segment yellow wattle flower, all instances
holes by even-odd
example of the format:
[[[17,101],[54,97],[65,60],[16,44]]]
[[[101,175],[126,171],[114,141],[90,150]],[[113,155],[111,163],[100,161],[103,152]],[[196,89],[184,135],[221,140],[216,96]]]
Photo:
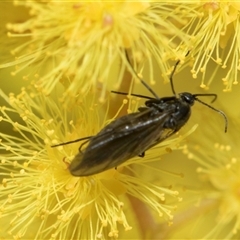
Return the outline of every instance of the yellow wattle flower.
[[[158,160],[160,155],[166,154],[170,149],[178,149],[183,137],[172,139],[165,141],[148,152],[145,158],[136,157],[113,169],[88,177],[75,177],[71,175],[68,169],[69,164],[78,151],[79,144],[72,144],[56,148],[51,148],[52,145],[62,141],[70,140],[88,135],[93,135],[103,127],[102,121],[95,108],[101,109],[101,104],[95,105],[94,95],[90,94],[90,98],[83,98],[83,104],[72,106],[70,111],[66,110],[51,96],[47,97],[43,94],[29,89],[22,89],[21,93],[16,96],[12,94],[8,97],[1,91],[0,94],[10,106],[1,106],[0,111],[1,115],[0,120],[1,125],[5,124],[13,127],[15,134],[1,131],[0,151],[2,151],[0,163],[0,178],[1,182],[0,189],[1,194],[0,203],[0,217],[4,225],[0,229],[1,236],[6,237],[40,239],[107,239],[107,236],[116,238],[120,235],[119,224],[126,230],[131,229],[125,209],[124,196],[128,195],[138,199],[152,209],[159,216],[163,217],[169,221],[172,221],[175,205],[164,201],[172,199],[179,202],[178,192],[162,186],[149,182],[149,171],[154,176],[151,162]],[[142,176],[133,166],[138,166],[144,170]],[[155,169],[157,175],[161,170]]]
[[[66,88],[64,95],[66,101],[71,97],[85,94],[93,87],[101,88],[100,100],[104,99],[107,88],[115,89],[121,86],[125,69],[130,67],[125,55],[125,48],[132,54],[135,63],[141,64],[147,59],[150,63],[151,72],[149,81],[154,84],[152,65],[152,58],[156,59],[163,75],[167,79],[166,73],[169,67],[165,60],[175,56],[175,49],[176,45],[171,39],[186,38],[172,22],[173,18],[175,22],[179,20],[172,11],[174,7],[165,3],[158,3],[150,1],[142,1],[134,2],[130,1],[112,2],[105,1],[93,2],[51,1],[42,2],[36,1],[13,1],[17,5],[28,7],[31,17],[24,22],[7,24],[9,38],[26,38],[26,42],[11,50],[16,57],[15,61],[0,65],[0,67],[7,67],[16,64],[16,70],[11,74],[15,75],[31,64],[31,69],[24,79],[30,79],[35,78],[35,86],[46,94],[50,93],[60,81]],[[118,69],[115,74],[111,74],[114,68]]]
[[[239,121],[231,117],[231,114],[225,109],[226,114],[228,113],[229,124],[227,133],[223,132],[221,117],[210,115],[200,107],[193,116],[193,120],[198,121],[200,125],[196,132],[189,137],[187,147],[184,152],[189,159],[189,164],[194,164],[193,160],[196,164],[195,177],[189,180],[185,196],[188,200],[189,204],[176,214],[176,218],[182,219],[179,225],[181,229],[177,228],[170,234],[172,238],[181,238],[183,235],[188,238],[209,239],[238,239],[240,228],[240,193],[239,195],[240,183],[239,179],[240,169],[239,138]]]
[[[238,74],[240,66],[240,59],[239,52],[240,48],[239,39],[239,33],[240,29],[239,20],[239,14],[240,6],[237,1],[228,2],[219,0],[220,1],[202,1],[186,5],[192,12],[195,11],[195,17],[193,14],[186,16],[189,20],[187,25],[184,25],[184,30],[190,37],[190,41],[186,46],[184,43],[186,49],[191,49],[192,63],[192,71],[193,78],[197,78],[199,74],[202,74],[200,87],[208,89],[213,81],[218,81],[221,79],[224,86],[224,91],[231,91],[233,86],[238,84]],[[217,75],[217,71],[222,73]],[[215,63],[214,68],[212,63]]]

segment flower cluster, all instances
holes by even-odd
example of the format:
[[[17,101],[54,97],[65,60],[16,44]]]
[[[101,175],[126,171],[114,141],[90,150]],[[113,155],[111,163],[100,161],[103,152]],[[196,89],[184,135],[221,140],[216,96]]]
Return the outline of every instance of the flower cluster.
[[[171,19],[177,20],[172,12],[172,6],[162,3],[139,2],[125,1],[115,3],[102,1],[96,2],[48,1],[44,3],[37,1],[13,1],[18,6],[24,5],[30,9],[29,13],[31,17],[22,23],[13,24],[9,23],[7,27],[9,31],[8,35],[12,38],[30,38],[24,43],[11,50],[12,54],[16,56],[15,62],[3,64],[2,67],[13,65],[19,66],[12,72],[13,76],[30,65],[34,65],[23,79],[36,78],[36,87],[48,95],[54,89],[57,83],[61,82],[67,87],[63,97],[67,99],[78,94],[86,94],[92,86],[97,87],[101,87],[102,91],[99,97],[103,101],[108,86],[115,89],[121,86],[123,74],[125,69],[129,64],[126,60],[125,53],[125,49],[129,49],[133,54],[133,58],[138,64],[143,63],[145,59],[156,58],[163,73],[167,71],[169,65],[162,63],[168,58],[176,55],[174,51],[175,44],[170,45],[170,37],[185,41],[185,37],[172,22]],[[117,65],[121,65],[117,73],[114,74],[114,80],[109,78]],[[150,77],[150,81],[154,84],[154,79]]]
[[[3,30],[0,34],[4,41],[0,65],[2,84],[0,91],[0,211],[0,239],[114,239],[118,238],[179,239],[193,238],[198,239],[239,239],[240,222],[239,179],[238,127],[240,111],[230,101],[239,98],[237,86],[234,93],[227,95],[238,82],[240,42],[239,37],[239,14],[240,6],[239,2],[211,1],[172,2],[154,1],[56,1],[24,1],[15,0],[7,3],[0,3],[0,11],[3,16],[7,12],[19,14],[8,14],[0,24]],[[142,98],[148,99],[169,95],[169,87],[178,98],[178,89],[191,92],[197,85],[205,91],[194,95],[196,105],[186,126],[173,135],[164,129],[165,139],[157,144],[153,143],[143,157],[136,156],[110,169],[88,176],[72,176],[70,167],[77,154],[83,154],[91,137],[96,135],[110,123],[123,116],[139,110],[145,112]],[[201,97],[212,97],[216,101],[216,95],[206,92],[209,88],[217,94],[225,107],[219,107],[224,113]],[[118,142],[123,155],[129,153],[135,145],[129,140],[128,144]],[[197,79],[201,74],[201,81],[193,82],[190,76]],[[107,157],[113,143],[114,138],[106,152]],[[146,97],[146,91],[151,92],[154,96]],[[225,88],[220,92],[218,79],[222,79],[220,89]],[[96,163],[100,157],[95,151]],[[156,133],[151,128],[148,135]],[[224,121],[228,132],[224,133]],[[58,145],[69,141],[75,143]],[[16,58],[11,59],[9,52]]]
[[[137,163],[147,168],[147,162],[155,161],[156,156],[166,154],[165,144],[161,145],[149,154],[148,160],[134,158],[122,165],[129,169],[129,173],[118,168],[118,172],[114,169],[95,175],[81,178],[72,176],[68,169],[69,163],[78,150],[78,144],[71,144],[64,147],[51,148],[52,145],[64,139],[73,139],[80,135],[88,134],[102,127],[96,107],[101,108],[93,103],[93,99],[85,100],[81,106],[77,105],[69,111],[65,110],[50,97],[46,97],[41,93],[37,93],[23,88],[18,96],[12,94],[8,97],[1,91],[1,95],[11,107],[1,106],[1,123],[6,123],[11,125],[17,134],[1,133],[1,139],[0,150],[6,152],[2,155],[0,164],[1,190],[1,199],[0,204],[1,218],[5,223],[5,227],[9,228],[8,233],[16,238],[27,237],[38,239],[73,239],[77,238],[86,239],[104,238],[104,229],[108,229],[107,235],[111,237],[118,237],[118,224],[122,224],[126,231],[131,229],[124,213],[124,204],[119,196],[128,194],[144,202],[157,212],[159,216],[163,216],[171,222],[173,206],[163,203],[169,198],[178,198],[178,192],[148,182],[142,178],[137,177],[137,172],[129,166]],[[166,144],[173,149],[178,147],[178,142],[183,139],[179,137]],[[20,120],[14,121],[15,115],[19,115]],[[36,228],[35,232],[31,227],[33,223]]]
[[[190,46],[192,46],[192,59],[193,65],[191,70],[193,78],[197,78],[198,74],[202,73],[202,78],[200,86],[203,88],[208,88],[214,79],[216,79],[216,74],[220,75],[224,86],[224,91],[232,91],[232,85],[238,85],[238,73],[240,66],[240,58],[239,53],[240,49],[239,38],[239,34],[240,29],[239,22],[240,21],[239,17],[240,3],[235,1],[231,2],[221,1],[203,1],[192,5],[191,8],[198,14],[189,17],[188,24],[184,26],[184,32],[188,33],[191,36],[190,41]],[[216,67],[209,66],[211,62],[217,63]],[[223,69],[221,75],[219,73],[219,69]],[[211,74],[206,74],[209,70]],[[189,42],[186,47],[189,48]],[[206,77],[206,76],[210,75],[210,78]]]
[[[239,177],[240,165],[240,155],[238,151],[238,141],[239,121],[236,122],[229,117],[229,125],[228,134],[221,130],[222,119],[210,120],[206,113],[199,111],[199,113],[195,115],[195,119],[198,118],[203,123],[207,121],[207,127],[201,128],[197,135],[190,135],[190,142],[184,152],[188,157],[190,161],[195,161],[197,164],[196,173],[199,179],[195,179],[198,184],[198,190],[195,194],[195,204],[198,200],[198,204],[193,210],[198,227],[195,226],[194,235],[204,239],[215,239],[219,238],[224,239],[239,239],[240,221],[239,215],[240,205],[239,191],[240,187]]]

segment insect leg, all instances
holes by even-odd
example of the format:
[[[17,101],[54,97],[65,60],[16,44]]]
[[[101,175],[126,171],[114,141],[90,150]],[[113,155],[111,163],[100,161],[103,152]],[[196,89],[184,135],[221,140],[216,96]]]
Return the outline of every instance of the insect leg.
[[[179,64],[181,60],[178,60],[175,64],[173,69],[169,77],[172,91],[175,96],[176,96],[176,94],[173,83],[173,76],[177,68],[177,67]],[[190,52],[189,50],[185,56],[186,57],[189,53]]]
[[[144,158],[143,157],[145,156],[145,152],[142,152],[142,153],[137,156]]]
[[[145,111],[150,109],[146,107],[139,107],[138,110],[140,112],[144,112]]]
[[[84,142],[83,142],[80,146],[78,150],[79,150],[80,153],[82,153],[81,149],[83,145],[84,145],[88,142],[90,141],[88,140]]]
[[[130,60],[126,50],[125,51],[126,58],[131,68],[134,73],[135,77],[137,77],[141,82],[155,98],[159,99],[158,95],[152,90],[144,80],[139,77],[137,73],[132,66],[130,62]]]
[[[50,146],[52,147],[52,148],[64,145],[66,145],[77,142],[88,139],[92,138],[94,136],[89,136],[87,137],[81,138],[66,142],[65,142],[58,144]]]

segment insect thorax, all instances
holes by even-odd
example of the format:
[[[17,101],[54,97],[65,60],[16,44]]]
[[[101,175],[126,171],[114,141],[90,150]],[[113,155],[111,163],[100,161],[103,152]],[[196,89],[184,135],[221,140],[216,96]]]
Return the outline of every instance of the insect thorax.
[[[163,104],[165,105],[164,112],[169,112],[169,117],[166,121],[164,125],[165,128],[169,128],[175,130],[173,131],[177,131],[184,125],[185,125],[190,117],[191,113],[191,105],[185,101],[181,98],[176,98],[172,100]]]

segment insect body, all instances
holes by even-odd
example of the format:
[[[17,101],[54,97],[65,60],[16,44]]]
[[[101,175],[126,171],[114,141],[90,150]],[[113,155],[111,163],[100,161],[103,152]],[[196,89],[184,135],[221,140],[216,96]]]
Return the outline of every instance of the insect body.
[[[69,168],[72,174],[76,176],[85,176],[94,174],[117,166],[129,159],[136,156],[144,156],[144,152],[151,147],[169,137],[180,129],[187,121],[190,116],[190,105],[182,99],[175,99],[164,98],[160,99],[154,99],[146,101],[146,108],[140,108],[140,112],[129,114],[119,118],[108,125],[104,128],[94,137],[90,138],[89,145],[82,152],[80,151],[73,160]]]
[[[86,142],[81,145],[78,153],[70,164],[69,169],[72,175],[77,176],[87,176],[99,173],[118,166],[129,159],[136,156],[144,157],[146,149],[147,150],[171,136],[179,130],[188,120],[191,114],[191,108],[196,100],[221,114],[225,119],[225,133],[227,130],[227,118],[224,113],[203,102],[196,97],[201,96],[212,96],[216,99],[216,94],[192,94],[187,92],[181,93],[177,96],[174,90],[172,77],[180,61],[178,61],[173,70],[170,77],[170,82],[174,96],[169,97],[159,98],[149,87],[144,81],[140,79],[144,85],[154,96],[154,98],[135,94],[131,95],[148,99],[145,103],[145,107],[140,107],[138,112],[129,114],[121,117],[112,122],[105,127],[96,135],[88,138],[89,144],[85,149],[81,150],[81,148]],[[86,137],[69,142],[56,145],[54,146],[64,145],[70,143],[87,139]],[[111,91],[114,93],[125,95],[129,95],[126,93]]]

